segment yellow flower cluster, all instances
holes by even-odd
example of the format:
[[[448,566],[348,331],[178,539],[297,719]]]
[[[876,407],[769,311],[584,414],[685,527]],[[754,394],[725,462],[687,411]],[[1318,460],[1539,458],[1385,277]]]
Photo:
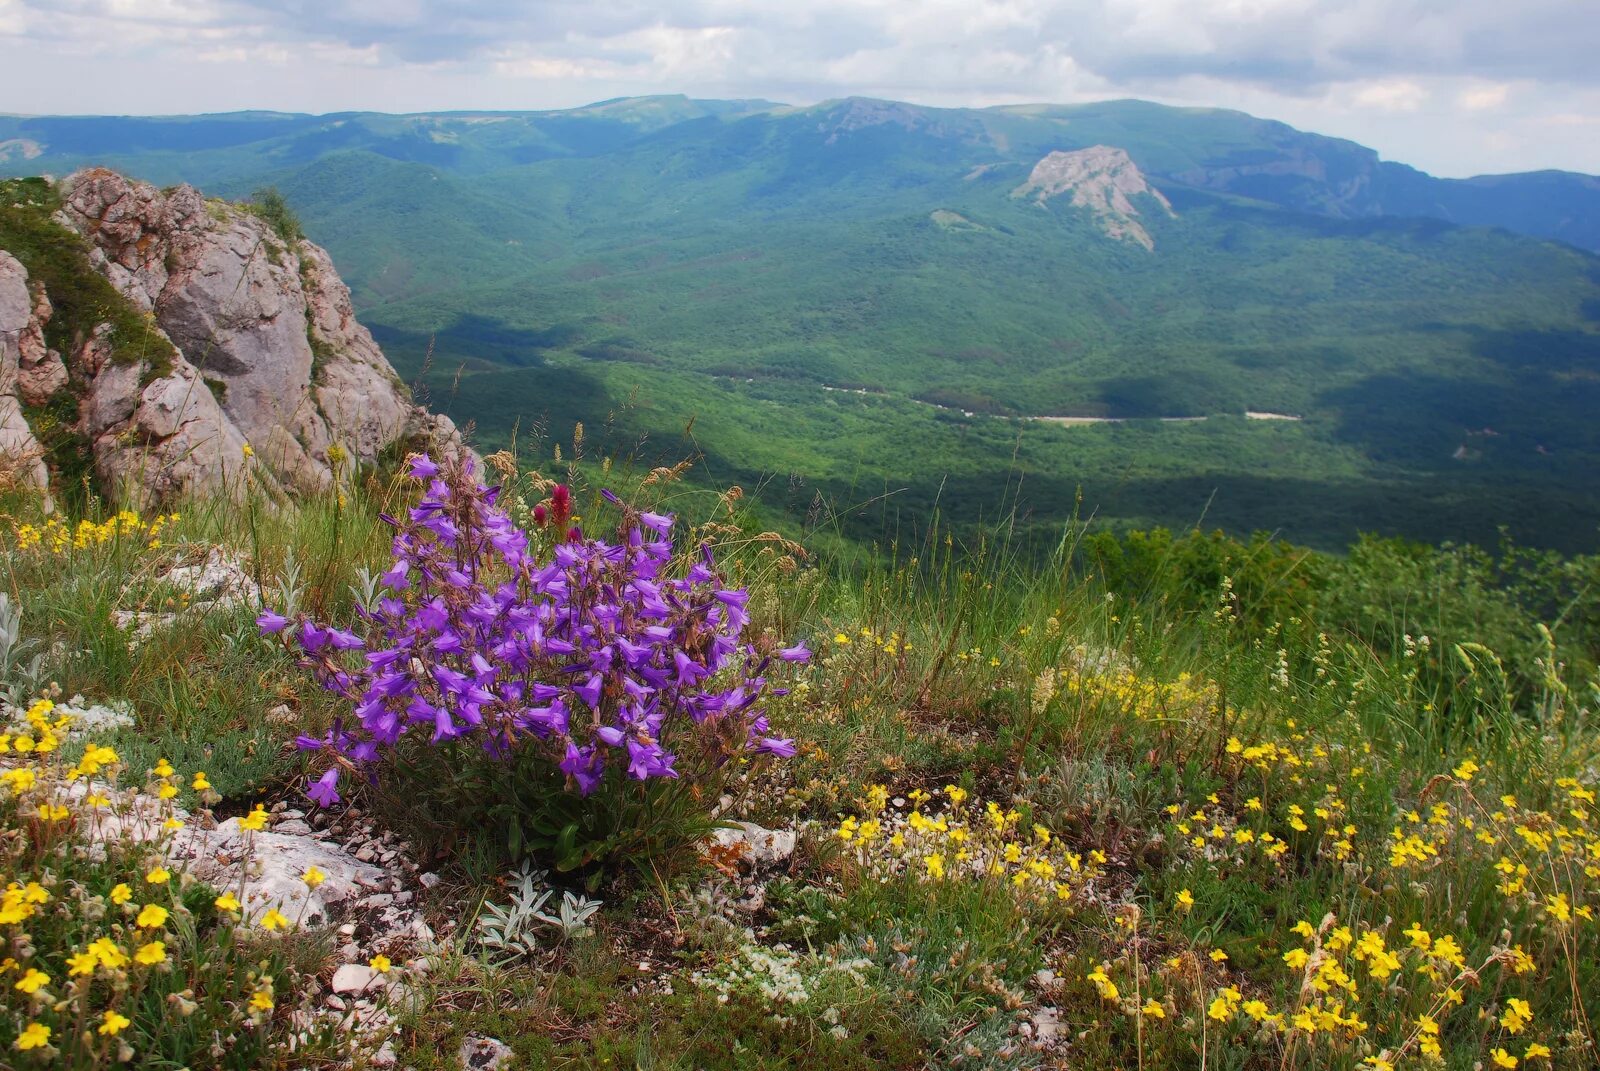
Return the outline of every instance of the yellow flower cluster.
[[[881,876],[904,873],[929,881],[971,881],[1001,883],[1027,899],[1057,902],[1070,900],[1103,873],[1106,856],[1097,848],[1086,855],[1069,849],[1041,824],[1023,828],[1021,813],[993,802],[969,801],[968,791],[951,784],[935,795],[918,788],[906,794],[912,810],[904,814],[889,806],[888,790],[881,784],[869,787],[860,816],[846,816],[835,831],[835,837],[849,847],[856,862]]]
[[[1262,944],[1281,948],[1275,961],[1292,975],[1259,998],[1248,992],[1260,977],[1215,979],[1197,998],[1196,1011],[1240,1044],[1270,1036],[1311,1066],[1351,1064],[1394,1071],[1408,1056],[1434,1062],[1444,1054],[1440,1026],[1476,992],[1490,994],[1458,1017],[1478,1023],[1481,1066],[1509,1069],[1553,1057],[1553,1045],[1526,1036],[1537,1024],[1530,992],[1516,992],[1519,978],[1532,986],[1552,968],[1558,976],[1571,972],[1595,939],[1596,901],[1600,899],[1600,816],[1596,786],[1569,776],[1552,780],[1556,806],[1527,808],[1513,795],[1490,796],[1482,789],[1488,759],[1444,763],[1412,799],[1383,802],[1366,789],[1376,761],[1369,743],[1311,739],[1290,722],[1281,741],[1228,739],[1224,749],[1231,771],[1228,790],[1194,804],[1169,806],[1171,840],[1196,871],[1262,875],[1262,868],[1287,876],[1321,864],[1368,889],[1407,890],[1407,919],[1298,922],[1291,928],[1298,941],[1263,933]],[[1476,928],[1463,904],[1493,889],[1502,898]],[[1104,965],[1088,977],[1102,997],[1117,981]],[[1187,888],[1175,899],[1181,914],[1195,909]],[[1351,816],[1357,812],[1367,815],[1363,829]],[[1272,992],[1291,995],[1273,1004]],[[1389,818],[1373,818],[1387,806]]]
[[[1287,974],[1278,985],[1261,978],[1268,1001],[1226,981],[1208,986],[1194,951],[1172,957],[1161,969],[1147,975],[1133,958],[1125,982],[1136,993],[1127,998],[1118,982],[1118,968],[1104,961],[1084,975],[1100,999],[1141,1020],[1163,1020],[1188,1003],[1209,1033],[1233,1047],[1267,1046],[1296,1057],[1295,1067],[1350,1066],[1395,1071],[1407,1057],[1422,1056],[1426,1065],[1441,1066],[1441,1027],[1464,1005],[1467,988],[1487,984],[1490,969],[1500,970],[1497,990],[1504,993],[1536,968],[1523,946],[1496,947],[1482,963],[1469,963],[1455,935],[1430,932],[1417,922],[1392,935],[1398,924],[1343,924],[1331,913],[1316,927],[1301,919],[1291,929],[1300,940],[1275,960]],[[1494,1017],[1478,1016],[1490,1065],[1506,1068],[1554,1056],[1551,1046],[1525,1037],[1536,1018],[1529,1000],[1508,994]],[[1137,909],[1117,915],[1129,941],[1137,945]],[[1230,957],[1214,948],[1207,957],[1220,968]],[[1186,889],[1177,898],[1185,913],[1194,903]]]
[[[1357,1043],[1380,1052],[1365,1059],[1366,1066],[1391,1068],[1412,1051],[1429,1058],[1440,1057],[1440,1026],[1464,1000],[1465,987],[1482,983],[1484,973],[1497,964],[1510,978],[1533,970],[1532,960],[1520,946],[1500,949],[1476,968],[1469,964],[1457,939],[1449,934],[1433,934],[1415,922],[1397,936],[1406,939],[1391,946],[1384,927],[1343,926],[1331,913],[1315,928],[1302,919],[1292,929],[1304,942],[1283,953],[1280,960],[1294,976],[1287,990],[1297,995],[1277,1011],[1261,1000],[1246,1000],[1238,989],[1227,986],[1218,989],[1206,1009],[1207,1018],[1222,1025],[1246,1023],[1251,1034],[1266,1031],[1300,1037],[1302,1045],[1337,1052]],[[1520,997],[1508,997],[1497,1025],[1508,1035],[1522,1035],[1534,1019],[1530,1004]],[[1533,1041],[1523,1046],[1523,1060],[1550,1056],[1551,1049]]]
[[[1114,665],[1099,670],[1079,667],[1063,672],[1059,687],[1060,694],[1074,698],[1078,702],[1116,710],[1126,716],[1145,719],[1188,718],[1205,715],[1216,708],[1218,693],[1215,683],[1183,672],[1171,681],[1156,680],[1126,665]]]
[[[1263,775],[1264,795],[1273,788],[1271,775],[1287,771],[1284,802],[1273,808],[1256,795],[1228,806],[1215,794],[1197,808],[1169,807],[1177,842],[1213,864],[1227,856],[1238,862],[1247,851],[1275,861],[1296,845],[1338,863],[1356,863],[1386,882],[1404,874],[1410,881],[1442,866],[1453,873],[1493,871],[1495,887],[1511,908],[1526,907],[1555,925],[1594,925],[1600,892],[1600,818],[1596,789],[1568,776],[1553,782],[1566,806],[1552,811],[1525,808],[1510,794],[1487,802],[1474,793],[1471,779],[1484,768],[1470,759],[1431,779],[1429,787],[1436,790],[1432,802],[1398,810],[1381,841],[1363,846],[1340,786],[1359,785],[1366,772],[1366,748],[1342,749],[1312,745],[1304,758],[1295,750],[1271,743],[1246,745],[1236,739],[1228,741],[1226,751]],[[1308,783],[1319,774],[1329,779],[1314,785]],[[1317,794],[1295,796],[1306,787]]]
[[[100,524],[86,519],[71,527],[54,515],[41,525],[25,523],[15,527],[15,549],[21,552],[33,552],[60,555],[116,543],[138,542],[151,549],[160,546],[160,534],[165,527],[181,519],[178,513],[158,515],[147,521],[134,511],[124,509]]]
[[[208,964],[234,946],[231,940],[192,942],[194,923],[180,896],[189,879],[164,860],[160,841],[142,847],[113,833],[126,823],[102,819],[106,814],[133,821],[135,804],[114,788],[123,764],[115,749],[89,741],[74,764],[59,757],[71,719],[43,698],[26,711],[26,727],[0,735],[0,749],[6,761],[0,785],[0,862],[18,867],[0,891],[0,1035],[12,1036],[11,1049],[47,1060],[64,1054],[70,1066],[108,1066],[137,1057],[123,1034],[140,1019],[135,1007],[156,972],[197,980],[199,970],[221,971],[218,977],[233,977],[233,966]],[[163,758],[150,772],[147,790],[164,802],[178,795],[179,772]],[[260,998],[271,991],[258,980],[237,998],[239,1020],[265,1015]],[[271,909],[257,923],[268,931],[290,925],[290,919]],[[230,891],[216,898],[217,910],[238,916],[242,905]],[[163,803],[164,830],[179,826],[169,803]],[[204,772],[195,772],[190,783],[199,791],[211,789]],[[304,875],[312,887],[325,876],[313,869]],[[248,822],[263,821],[266,813],[259,807]]]
[[[55,710],[54,701],[42,697],[31,705],[24,715],[28,728],[12,732],[0,732],[0,755],[11,753],[24,756],[45,756],[57,750],[61,742],[61,737],[70,723],[70,717],[62,715],[51,717]],[[36,775],[32,766],[24,765],[9,770],[0,777],[0,782],[8,783],[18,792],[30,787]],[[90,751],[98,754],[91,744]],[[113,752],[110,761],[116,761]]]
[[[909,652],[914,649],[913,645],[897,631],[892,631],[886,634],[880,634],[871,628],[863,626],[856,633],[854,638],[846,631],[837,631],[831,639],[835,648],[847,648],[858,641],[864,647],[887,654],[900,655]]]

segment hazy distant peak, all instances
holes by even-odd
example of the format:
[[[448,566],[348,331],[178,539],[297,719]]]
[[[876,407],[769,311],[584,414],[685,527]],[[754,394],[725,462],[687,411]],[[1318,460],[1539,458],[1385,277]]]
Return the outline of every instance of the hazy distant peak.
[[[940,137],[945,133],[943,126],[927,109],[907,103],[862,97],[852,97],[841,100],[825,102],[814,109],[819,113],[817,130],[828,135],[827,144],[833,144],[840,135],[872,127],[891,125],[901,127],[908,131],[923,131]]]
[[[1155,243],[1137,218],[1140,214],[1131,198],[1142,195],[1153,197],[1170,217],[1176,215],[1167,199],[1150,184],[1123,148],[1097,144],[1081,150],[1051,152],[1037,163],[1026,181],[1013,192],[1013,196],[1035,195],[1036,202],[1042,205],[1057,196],[1070,193],[1072,206],[1089,208],[1104,233],[1115,239],[1135,242],[1152,251]]]

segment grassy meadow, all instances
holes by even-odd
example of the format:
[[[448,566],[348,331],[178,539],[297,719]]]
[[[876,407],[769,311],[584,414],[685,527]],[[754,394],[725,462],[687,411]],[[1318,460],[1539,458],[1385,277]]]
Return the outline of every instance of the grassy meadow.
[[[814,650],[769,714],[800,753],[738,770],[724,815],[798,832],[798,849],[752,893],[737,861],[710,851],[637,858],[586,883],[604,904],[589,922],[508,958],[474,943],[469,922],[508,891],[504,838],[419,814],[402,779],[347,800],[407,836],[443,882],[421,894],[429,918],[465,921],[413,986],[390,1042],[402,1068],[446,1069],[469,1032],[501,1038],[526,1068],[1194,1068],[1199,1070],[1594,1067],[1600,850],[1596,726],[1600,562],[1508,547],[1491,552],[1366,539],[1338,558],[1270,540],[1061,526],[1051,554],[1024,552],[1006,525],[851,553],[845,540],[817,538],[822,554],[764,529],[755,496],[694,490],[670,470],[632,472],[570,442],[563,461],[500,458],[513,518],[540,502],[554,478],[571,485],[580,522],[594,535],[617,521],[599,488],[679,516],[680,548],[709,543],[733,580],[749,588],[750,631]],[[127,701],[135,723],[87,743],[55,735],[44,707],[0,755],[0,770],[94,770],[221,815],[304,798],[295,733],[321,734],[344,710],[256,632],[256,606],[183,614],[184,597],[156,578],[223,545],[247,563],[272,605],[352,624],[366,571],[387,568],[389,532],[377,515],[405,510],[415,482],[373,469],[290,511],[260,497],[182,504],[157,516],[42,519],[34,502],[9,502],[0,557],[5,592],[23,612],[18,637],[4,652],[5,690],[24,709],[43,696]],[[119,845],[98,856],[71,848],[94,823],[34,811],[20,772],[0,786],[0,865],[9,877],[0,928],[0,1045],[10,1066],[370,1066],[371,1048],[295,1035],[303,980],[332,973],[331,943],[229,930],[224,900],[176,878],[162,961],[74,966],[97,935],[142,931],[112,885],[161,864]],[[139,645],[111,623],[117,609],[179,613]],[[229,1053],[196,1041],[213,1035],[248,1039]]]

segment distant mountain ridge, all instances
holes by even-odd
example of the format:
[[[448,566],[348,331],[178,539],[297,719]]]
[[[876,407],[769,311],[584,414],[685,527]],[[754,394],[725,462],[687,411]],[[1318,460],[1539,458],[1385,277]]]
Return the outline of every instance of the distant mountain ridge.
[[[1401,163],[1380,160],[1375,150],[1232,110],[1169,107],[1131,99],[1079,105],[1016,105],[977,109],[938,108],[852,97],[801,108],[760,100],[702,100],[679,96],[620,98],[571,109],[521,112],[470,111],[400,114],[354,112],[323,115],[259,112],[163,117],[86,117],[0,116],[0,174],[62,173],[91,163],[122,167],[153,180],[227,184],[276,168],[307,163],[333,152],[356,150],[472,175],[553,158],[594,156],[681,126],[762,117],[813,116],[830,137],[880,123],[990,151],[1005,160],[1102,144],[1122,147],[1146,174],[1158,182],[1220,191],[1336,218],[1412,217],[1438,219],[1465,226],[1492,226],[1600,252],[1600,177],[1565,171],[1543,171],[1453,179],[1437,178]]]
[[[659,464],[696,456],[704,485],[781,483],[777,508],[798,524],[836,516],[844,534],[870,539],[937,514],[960,525],[1003,512],[1046,531],[1074,513],[1124,525],[1208,523],[1342,548],[1358,530],[1493,543],[1502,525],[1537,545],[1593,550],[1600,509],[1600,256],[1583,248],[1594,228],[1594,179],[1556,174],[1441,181],[1381,160],[1370,149],[1240,114],[1137,103],[946,110],[857,97],[807,107],[635,97],[561,112],[0,120],[0,140],[18,144],[5,170],[60,173],[94,160],[161,184],[187,182],[234,200],[275,185],[350,285],[354,308],[403,377],[418,377],[431,408],[474,426],[484,447],[524,446],[584,423],[587,449]]]

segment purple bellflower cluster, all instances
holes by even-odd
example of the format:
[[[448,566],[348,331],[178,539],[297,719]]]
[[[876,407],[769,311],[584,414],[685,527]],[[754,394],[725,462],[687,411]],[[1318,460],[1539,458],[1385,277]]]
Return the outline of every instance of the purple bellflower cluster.
[[[743,752],[791,757],[794,742],[771,734],[760,701],[785,690],[769,687],[765,674],[774,659],[804,663],[811,654],[801,645],[762,655],[745,639],[747,591],[723,587],[707,546],[680,575],[670,575],[672,516],[632,510],[604,492],[626,515],[619,542],[585,538],[577,528],[561,533],[571,502],[564,486],[553,497],[552,538],[534,541],[496,505],[500,489],[483,486],[473,475],[470,457],[442,467],[423,454],[409,460],[410,475],[426,484],[426,491],[404,520],[383,516],[395,530],[392,567],[381,577],[384,595],[375,606],[359,607],[360,633],[263,611],[256,622],[265,633],[280,633],[324,687],[353,703],[353,719],[340,719],[325,737],[298,737],[300,748],[326,754],[333,763],[310,783],[307,795],[324,807],[338,802],[341,771],[366,771],[406,734],[427,734],[432,745],[471,740],[495,758],[530,745],[544,750],[581,795],[590,794],[613,764],[635,780],[679,777],[680,755],[719,766]]]

